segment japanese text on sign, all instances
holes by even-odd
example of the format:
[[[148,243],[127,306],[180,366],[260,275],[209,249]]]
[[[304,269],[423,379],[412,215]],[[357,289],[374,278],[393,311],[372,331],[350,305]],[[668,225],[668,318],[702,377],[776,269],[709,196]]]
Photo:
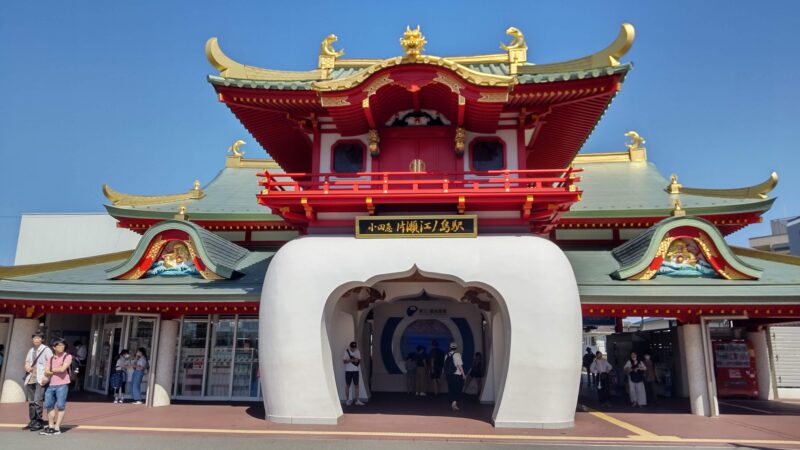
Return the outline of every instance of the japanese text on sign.
[[[460,216],[435,216],[413,217],[358,217],[356,223],[356,237],[365,238],[396,237],[475,237],[477,233],[477,221],[476,216]]]

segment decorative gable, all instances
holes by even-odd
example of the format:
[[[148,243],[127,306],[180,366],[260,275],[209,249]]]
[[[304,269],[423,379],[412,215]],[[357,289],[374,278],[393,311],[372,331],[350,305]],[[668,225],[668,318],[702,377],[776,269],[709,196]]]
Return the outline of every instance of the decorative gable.
[[[170,220],[158,224],[152,227],[144,234],[132,256],[122,264],[107,271],[109,279],[128,280],[157,277],[182,277],[191,276],[212,280],[229,279],[235,275],[237,264],[249,255],[248,251],[188,221]]]
[[[620,264],[620,269],[611,274],[613,278],[624,280],[648,280],[658,276],[673,277],[689,277],[722,278],[730,280],[752,280],[760,278],[762,270],[741,261],[730,249],[718,229],[708,221],[694,217],[673,217],[661,221],[639,236],[614,249],[611,253]]]

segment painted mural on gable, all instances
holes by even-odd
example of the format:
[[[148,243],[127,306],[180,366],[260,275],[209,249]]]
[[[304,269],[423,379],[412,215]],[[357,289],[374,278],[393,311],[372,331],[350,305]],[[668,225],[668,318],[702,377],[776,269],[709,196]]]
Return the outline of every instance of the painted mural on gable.
[[[159,257],[152,265],[146,273],[146,277],[167,276],[171,277],[178,276],[195,276],[200,277],[200,273],[193,262],[187,243],[180,241],[170,241],[164,248]]]
[[[656,274],[673,277],[693,277],[716,278],[720,276],[708,262],[696,242],[691,239],[680,238],[672,241]]]

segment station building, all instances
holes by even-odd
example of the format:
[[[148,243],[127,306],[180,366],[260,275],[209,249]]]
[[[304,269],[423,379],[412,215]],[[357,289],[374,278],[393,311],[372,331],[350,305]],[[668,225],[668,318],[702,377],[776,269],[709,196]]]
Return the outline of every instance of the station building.
[[[687,397],[695,415],[717,415],[717,376],[730,360],[752,396],[775,397],[781,387],[770,359],[768,329],[800,320],[800,258],[728,246],[723,236],[759,221],[775,200],[767,196],[777,183],[776,173],[750,187],[718,189],[682,186],[676,176],[666,179],[648,159],[643,137],[631,131],[625,152],[578,153],[620,90],[633,65],[621,61],[635,39],[633,26],[624,23],[617,38],[605,49],[580,59],[550,64],[530,64],[523,32],[511,26],[502,54],[450,57],[427,55],[422,30],[407,28],[401,39],[401,56],[376,60],[344,59],[333,34],[321,42],[318,67],[306,72],[288,72],[240,64],[223,53],[215,37],[206,42],[206,55],[218,74],[207,77],[219,102],[228,107],[272,159],[244,158],[241,140],[234,143],[221,171],[205,187],[197,183],[184,193],[158,196],[131,195],[104,186],[108,213],[120,227],[142,235],[135,249],[64,261],[0,268],[0,335],[6,345],[1,402],[24,401],[19,380],[31,333],[43,327],[50,336],[83,339],[90,349],[84,388],[105,395],[111,368],[119,349],[145,347],[151,355],[146,404],[159,407],[173,400],[264,400],[268,421],[335,424],[343,414],[344,378],[341,355],[348,342],[357,340],[365,356],[359,396],[365,401],[382,392],[405,392],[404,356],[420,343],[457,341],[468,369],[476,351],[487,357],[480,402],[494,405],[492,420],[497,427],[572,427],[579,387],[583,331],[604,324],[622,332],[622,317],[666,317],[668,328],[646,335],[617,334],[607,342],[609,357],[619,369],[631,350],[650,350],[671,380],[672,395]],[[747,366],[735,361],[743,348]]]

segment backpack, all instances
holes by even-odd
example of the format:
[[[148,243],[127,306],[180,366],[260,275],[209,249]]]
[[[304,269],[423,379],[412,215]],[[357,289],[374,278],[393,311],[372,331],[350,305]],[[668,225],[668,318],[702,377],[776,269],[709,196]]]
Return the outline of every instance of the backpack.
[[[448,353],[445,357],[443,367],[444,365],[444,372],[446,375],[450,375],[455,373],[456,371],[456,366],[454,362],[453,353]]]

